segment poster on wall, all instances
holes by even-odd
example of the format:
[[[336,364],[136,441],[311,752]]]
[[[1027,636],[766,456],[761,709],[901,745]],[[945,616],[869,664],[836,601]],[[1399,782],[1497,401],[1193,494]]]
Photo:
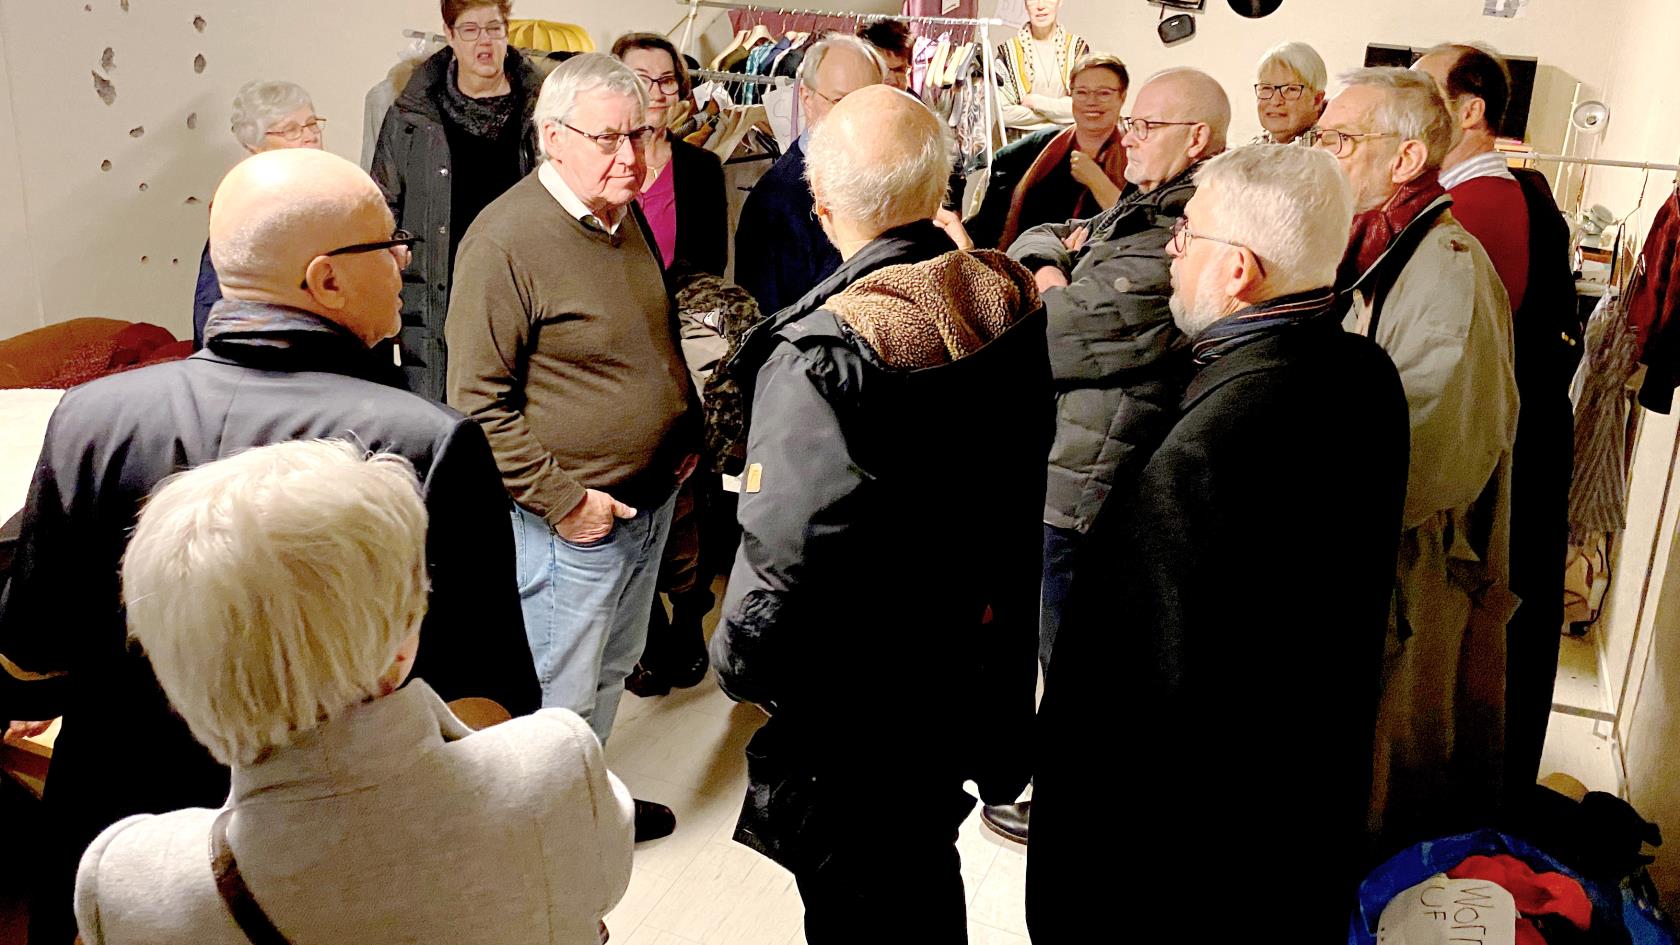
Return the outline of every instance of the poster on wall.
[[[1483,0],[1483,12],[1485,16],[1508,18],[1516,18],[1527,5],[1528,0]]]

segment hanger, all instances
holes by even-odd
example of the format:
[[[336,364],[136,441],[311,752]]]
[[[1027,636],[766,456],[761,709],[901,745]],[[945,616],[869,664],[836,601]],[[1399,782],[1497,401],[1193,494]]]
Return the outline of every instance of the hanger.
[[[749,34],[748,30],[744,29],[737,32],[730,43],[711,61],[709,68],[713,71],[722,71],[723,60],[739,48]]]
[[[766,41],[774,42],[775,38],[769,29],[764,23],[761,22],[753,26],[745,42],[746,47],[750,49]]]

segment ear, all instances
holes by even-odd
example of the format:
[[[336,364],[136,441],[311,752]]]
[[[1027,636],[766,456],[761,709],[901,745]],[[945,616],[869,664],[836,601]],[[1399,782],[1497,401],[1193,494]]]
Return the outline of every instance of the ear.
[[[545,154],[550,159],[558,160],[561,147],[561,136],[564,130],[558,121],[546,120],[541,123],[541,140]]]
[[[1423,142],[1413,139],[1403,140],[1391,164],[1392,181],[1396,184],[1405,184],[1421,176],[1425,171],[1428,159],[1428,148]]]
[[[320,304],[332,310],[343,310],[347,303],[340,276],[337,272],[333,258],[325,256],[316,256],[307,266],[305,274],[306,292]]]
[[[1186,152],[1188,156],[1194,159],[1202,157],[1206,155],[1211,142],[1211,127],[1204,123],[1197,123],[1192,128],[1189,145]]]
[[[1483,99],[1473,96],[1467,96],[1459,109],[1460,128],[1466,130],[1477,128],[1483,123],[1486,115],[1486,104]]]
[[[1223,294],[1246,303],[1255,301],[1255,296],[1265,279],[1258,257],[1248,247],[1232,247],[1219,264],[1223,284],[1222,288]]]
[[[1314,108],[1317,114],[1321,117],[1327,105],[1327,97],[1325,91],[1319,91],[1315,93],[1314,104]]]

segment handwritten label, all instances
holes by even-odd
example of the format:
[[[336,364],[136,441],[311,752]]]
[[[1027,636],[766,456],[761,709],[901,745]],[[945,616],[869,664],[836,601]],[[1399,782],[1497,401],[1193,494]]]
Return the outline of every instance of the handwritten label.
[[[1515,945],[1516,908],[1511,894],[1499,885],[1485,880],[1447,878],[1443,873],[1396,896],[1383,911],[1378,928],[1378,945]]]

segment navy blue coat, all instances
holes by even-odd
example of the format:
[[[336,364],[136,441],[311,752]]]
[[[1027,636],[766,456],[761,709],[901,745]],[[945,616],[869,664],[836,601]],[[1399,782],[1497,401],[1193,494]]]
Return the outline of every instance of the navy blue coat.
[[[805,178],[806,163],[802,143],[796,142],[756,184],[743,205],[736,236],[735,282],[748,290],[758,302],[761,311],[768,317],[794,303],[840,267],[840,255],[823,232],[814,212],[814,202]]]

